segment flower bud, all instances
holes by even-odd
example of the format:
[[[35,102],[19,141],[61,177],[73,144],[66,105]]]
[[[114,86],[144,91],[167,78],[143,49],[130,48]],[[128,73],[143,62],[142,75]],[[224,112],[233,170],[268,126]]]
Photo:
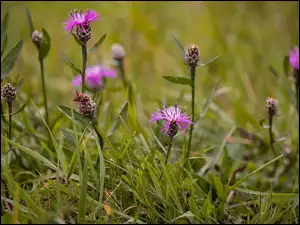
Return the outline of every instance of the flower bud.
[[[1,91],[1,98],[6,102],[9,104],[16,98],[16,94],[17,92],[15,88],[12,84],[8,83],[6,84],[5,85]]]
[[[78,26],[76,30],[76,34],[77,38],[85,44],[86,44],[89,39],[91,39],[92,35],[92,28],[90,24],[86,24],[88,25]]]
[[[200,58],[200,51],[198,47],[194,45],[191,45],[187,50],[187,52],[185,54],[185,64],[189,65],[191,67],[196,67],[198,65]]]
[[[32,33],[32,37],[31,38],[33,43],[38,47],[40,46],[42,41],[43,33],[36,30]]]
[[[266,101],[266,109],[269,115],[269,117],[272,117],[276,115],[278,110],[278,100],[274,98],[268,97]]]
[[[87,117],[93,116],[96,109],[96,104],[91,98],[91,97],[83,93],[76,91],[76,96],[73,100],[78,106],[78,111],[79,113],[84,115],[85,116],[89,116]]]
[[[112,58],[117,61],[122,60],[126,55],[126,53],[122,45],[118,44],[113,44],[111,50]]]

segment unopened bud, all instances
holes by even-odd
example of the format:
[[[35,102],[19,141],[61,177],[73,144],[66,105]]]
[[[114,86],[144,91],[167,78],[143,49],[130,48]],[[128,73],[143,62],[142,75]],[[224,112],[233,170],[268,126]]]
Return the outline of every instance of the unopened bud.
[[[200,58],[200,51],[198,47],[194,45],[191,45],[187,50],[187,52],[185,54],[185,64],[189,65],[191,67],[196,67],[198,65]]]
[[[274,98],[268,97],[266,101],[266,109],[269,115],[269,117],[272,117],[276,115],[278,110],[278,100]]]
[[[117,61],[122,60],[126,55],[126,53],[122,45],[118,44],[113,44],[111,50],[112,58]]]
[[[85,116],[89,116],[87,117],[93,116],[96,109],[96,104],[91,98],[91,97],[83,93],[76,91],[76,96],[73,100],[78,106],[78,112],[84,115]]]
[[[9,104],[16,98],[16,94],[17,92],[15,88],[12,84],[8,83],[7,84],[6,83],[1,91],[1,98],[6,102]]]
[[[32,42],[38,47],[40,46],[42,41],[43,33],[36,30],[36,32],[35,30],[32,34],[32,38],[31,36],[32,39]]]

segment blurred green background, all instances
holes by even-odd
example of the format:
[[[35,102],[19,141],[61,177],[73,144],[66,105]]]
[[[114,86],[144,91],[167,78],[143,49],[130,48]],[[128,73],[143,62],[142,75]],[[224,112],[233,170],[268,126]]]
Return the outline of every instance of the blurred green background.
[[[89,47],[93,46],[103,34],[107,32],[107,37],[103,45],[99,49],[88,56],[88,65],[92,66],[97,63],[108,65],[111,58],[110,48],[112,44],[117,42],[122,44],[127,52],[126,65],[127,76],[134,82],[137,98],[139,119],[146,124],[149,118],[149,114],[155,110],[161,101],[170,105],[177,103],[182,107],[187,107],[187,113],[190,114],[190,86],[179,86],[164,80],[161,76],[189,76],[188,70],[179,57],[178,50],[169,34],[173,33],[186,49],[191,43],[199,46],[201,53],[201,60],[208,60],[220,54],[223,56],[209,66],[197,69],[196,86],[196,114],[200,113],[205,100],[218,79],[222,78],[218,91],[214,99],[217,106],[216,111],[222,109],[238,124],[248,129],[259,128],[259,120],[265,116],[265,101],[268,96],[276,97],[281,105],[281,114],[288,115],[291,111],[291,106],[288,102],[288,93],[269,71],[268,66],[271,65],[283,76],[283,59],[293,47],[299,44],[299,2],[154,2],[45,2],[1,2],[1,15],[10,10],[8,33],[9,40],[7,49],[11,49],[20,38],[24,38],[24,46],[19,59],[9,78],[13,83],[23,77],[24,81],[23,91],[37,102],[42,104],[41,80],[36,48],[31,42],[25,10],[25,6],[29,8],[36,30],[44,28],[48,31],[52,40],[49,54],[45,61],[46,77],[50,111],[58,111],[56,107],[60,105],[69,105],[74,94],[71,82],[75,74],[60,56],[60,52],[64,52],[77,66],[81,66],[81,50],[72,37],[64,29],[62,24],[68,17],[69,9],[95,9],[105,20],[93,22],[93,36],[89,43]],[[110,96],[118,107],[126,100],[122,91]],[[212,120],[216,122],[216,127],[228,122],[225,115],[221,121],[217,115]],[[108,80],[108,87],[117,87],[122,85],[121,80]],[[287,130],[288,123],[280,122],[285,117],[280,117],[278,123]],[[50,119],[54,116],[50,112]]]

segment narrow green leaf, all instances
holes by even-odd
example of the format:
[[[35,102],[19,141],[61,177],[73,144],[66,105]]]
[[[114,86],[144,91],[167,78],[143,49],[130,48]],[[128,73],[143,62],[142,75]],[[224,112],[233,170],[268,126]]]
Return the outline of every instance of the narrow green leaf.
[[[209,173],[208,176],[209,177],[212,184],[215,188],[217,192],[217,194],[219,197],[223,195],[224,191],[223,185],[219,177],[215,176],[213,173]]]
[[[120,117],[121,117],[126,121],[127,121],[128,105],[128,104],[127,102],[120,112],[112,129],[110,129],[112,130],[108,132],[107,137],[111,135],[119,128],[121,124],[121,120]]]
[[[182,77],[165,76],[163,76],[163,77],[163,78],[171,82],[176,84],[187,85],[193,86],[193,82],[190,79]]]
[[[289,69],[289,56],[285,56],[283,62],[283,67],[284,73],[286,76],[287,77],[288,77]]]
[[[1,24],[1,39],[2,39],[4,32],[5,34],[8,26],[9,15],[9,12],[8,10],[5,14]]]
[[[106,32],[99,40],[92,48],[87,51],[91,52],[97,50],[97,48],[101,46],[104,41],[106,37]]]
[[[62,57],[67,63],[70,67],[80,74],[81,74],[81,70],[75,67],[75,66],[70,60],[69,58],[68,60],[68,58],[62,51],[60,55],[62,56]]]
[[[99,161],[100,165],[99,168],[99,185],[100,189],[99,202],[103,202],[104,185],[105,177],[105,162],[102,152],[102,150],[98,142],[96,140],[96,145],[97,145]]]
[[[48,54],[50,49],[50,47],[51,39],[47,31],[43,28],[42,27],[42,31],[43,35],[41,44],[39,48],[38,47],[39,53],[39,58],[40,60],[44,60]]]
[[[26,15],[29,27],[29,36],[31,39],[32,34],[34,31],[34,27],[30,12],[28,8],[27,7],[25,8],[26,14]]]
[[[66,115],[72,120],[72,111],[74,115],[74,118],[75,120],[80,122],[80,124],[84,127],[89,126],[91,122],[91,119],[88,118],[82,115],[75,110],[67,107],[65,106],[60,106],[58,107],[60,111]]]
[[[17,92],[19,91],[23,83],[24,79],[23,77],[22,79],[20,79],[18,83],[17,83],[15,88]]]
[[[11,115],[15,115],[23,111],[24,111],[24,110],[26,106],[25,102],[16,112],[12,113],[11,114]],[[2,116],[9,116],[9,114],[5,114]]]
[[[173,34],[170,34],[170,35],[174,41],[180,52],[180,55],[183,60],[185,56],[185,51],[183,46],[182,45],[178,40]]]
[[[15,46],[5,57],[1,63],[1,80],[3,80],[13,68],[21,50],[23,46],[23,39],[21,39]]]
[[[1,58],[2,56],[5,51],[7,45],[8,39],[7,33],[5,33],[3,41],[1,48]]]
[[[203,67],[207,65],[208,65],[213,62],[217,60],[220,56],[221,55],[217,56],[210,60],[202,64],[199,65]]]
[[[81,180],[80,185],[80,193],[79,204],[78,215],[78,219],[79,223],[83,224],[85,221],[86,208],[87,198],[87,191],[88,173],[88,160],[86,154],[84,150],[85,155],[84,158],[84,166]]]
[[[76,42],[81,46],[83,45],[82,40],[81,42],[73,32],[72,35]]]
[[[51,162],[36,151],[34,151],[27,147],[21,145],[15,142],[8,139],[7,140],[8,142],[20,150],[24,152],[29,155],[35,159],[40,161],[44,163],[45,166],[47,166],[52,169],[56,171],[57,169],[57,167]],[[4,137],[2,136],[2,138],[6,138]]]

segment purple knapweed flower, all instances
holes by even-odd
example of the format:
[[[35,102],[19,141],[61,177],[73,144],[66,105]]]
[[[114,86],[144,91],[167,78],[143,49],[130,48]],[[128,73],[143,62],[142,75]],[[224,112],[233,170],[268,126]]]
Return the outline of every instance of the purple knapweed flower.
[[[294,69],[299,70],[299,48],[297,45],[294,49],[294,53],[293,51],[289,51],[289,61],[291,65]]]
[[[182,130],[186,135],[186,130],[191,123],[192,125],[192,122],[186,114],[178,108],[177,103],[175,106],[171,107],[164,106],[164,109],[154,113],[151,116],[150,123],[161,120],[164,120],[165,122],[162,129],[165,135],[169,135],[171,139],[177,134],[178,128],[182,129]]]
[[[89,88],[94,89],[99,89],[102,85],[102,78],[105,77],[111,77],[115,78],[117,75],[116,71],[112,69],[104,67],[99,66],[101,65],[97,65],[95,66],[86,68],[85,79],[86,84]],[[73,80],[72,82],[75,87],[81,86],[82,82],[82,78],[81,75],[77,75]]]

